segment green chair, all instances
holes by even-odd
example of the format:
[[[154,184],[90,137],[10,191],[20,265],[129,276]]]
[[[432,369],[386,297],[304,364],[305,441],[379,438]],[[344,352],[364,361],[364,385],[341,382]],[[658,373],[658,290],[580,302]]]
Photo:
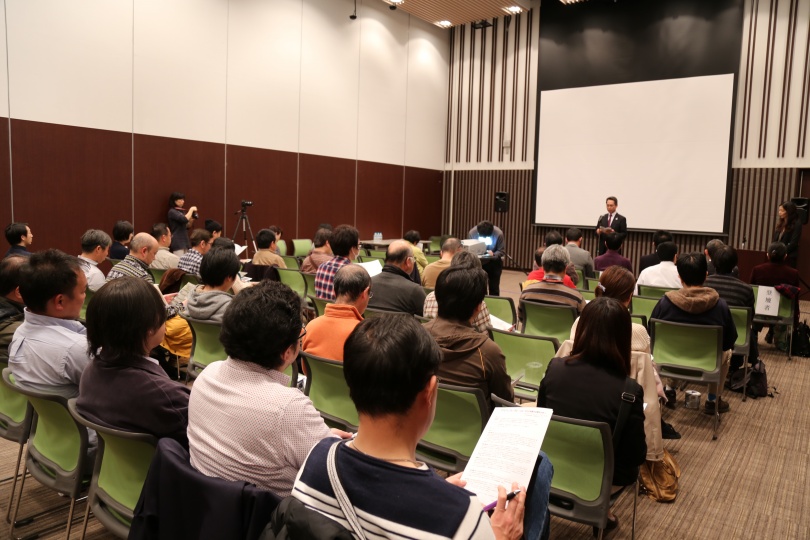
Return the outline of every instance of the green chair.
[[[69,497],[70,501],[65,538],[69,538],[72,525],[76,502],[86,485],[84,473],[88,447],[88,431],[73,419],[67,408],[67,399],[61,396],[18,386],[9,368],[5,368],[2,373],[4,384],[11,390],[25,396],[37,415],[32,425],[26,452],[25,465],[20,482],[20,489],[13,514],[10,533],[13,539],[15,526],[22,524],[30,519],[52,512],[54,508],[22,520],[17,519],[27,473],[44,486]],[[45,534],[44,530],[30,537],[33,538]],[[61,527],[58,525],[48,530],[56,530]]]
[[[614,460],[611,428],[607,423],[582,420],[553,415],[541,447],[555,467],[551,485],[548,508],[552,515],[599,529],[598,538],[602,539],[611,503],[611,488],[614,466]],[[634,538],[637,497],[637,484],[633,484],[635,491],[632,532]]]
[[[520,303],[524,316],[523,334],[543,336],[556,338],[561,343],[569,339],[572,326],[577,317],[577,312],[576,308],[569,306],[546,304],[521,299]]]
[[[166,271],[165,269],[161,269],[149,268],[149,270],[153,277],[156,284],[160,284],[162,278]]]
[[[365,263],[375,261],[379,261],[381,265],[384,265],[384,257],[378,257],[365,255],[363,256],[358,256],[358,262],[362,262]]]
[[[357,412],[349,395],[349,390],[343,374],[343,363],[318,357],[302,351],[301,356],[307,375],[306,385],[304,391],[326,422],[342,429],[356,431],[359,424]]]
[[[98,435],[98,445],[84,518],[81,538],[85,538],[90,510],[105,528],[120,538],[127,539],[134,514],[157,443],[157,438],[150,434],[130,432],[111,428],[92,422],[81,415],[76,408],[76,398],[68,401],[68,409],[75,420],[87,428],[95,430]]]
[[[585,301],[590,301],[595,299],[595,291],[590,290],[586,290],[578,289],[577,290],[581,295]]]
[[[288,256],[286,255],[281,257],[284,261],[287,268],[288,269],[296,270],[300,270],[300,264],[299,259],[294,256]]]
[[[576,284],[579,288],[583,288],[586,286],[584,273],[582,269],[575,269],[576,273],[578,277],[578,280]]]
[[[307,290],[308,294],[316,295],[315,282],[316,273],[308,273],[302,272],[301,274],[306,282],[307,286]]]
[[[309,254],[312,249],[313,245],[311,239],[293,239],[293,256],[298,257],[305,257]]]
[[[86,290],[86,297],[80,311],[79,319],[82,321],[86,321],[86,312],[90,302],[95,292],[88,288]]]
[[[435,288],[423,286],[423,290],[424,290],[426,296],[432,292],[434,292]]]
[[[386,256],[386,250],[377,250],[369,249],[368,252],[368,256],[375,258],[378,258],[384,261],[384,260]]]
[[[725,382],[721,378],[721,365],[723,357],[722,341],[723,331],[721,326],[697,325],[650,319],[651,350],[661,378],[669,377],[699,384],[717,384],[719,392]],[[713,440],[717,440],[717,432],[720,419],[719,407],[715,407]]]
[[[507,332],[490,328],[489,333],[491,339],[501,348],[506,359],[506,371],[513,380],[523,371],[523,377],[515,384],[515,394],[518,398],[536,401],[538,389],[550,361],[555,356],[559,346],[559,341],[554,338],[534,336],[512,332]]]
[[[638,285],[638,295],[643,296],[660,299],[662,297],[668,292],[678,290],[677,288],[659,287],[652,286],[646,285]]]
[[[631,312],[631,322],[642,325],[643,327],[648,328],[648,318],[644,315],[632,314]]]
[[[277,246],[279,254],[279,255],[284,256],[288,254],[286,242],[285,240],[277,240]]]
[[[488,420],[490,413],[482,389],[448,385],[440,382],[439,386],[434,420],[429,430],[418,444],[416,449],[417,459],[439,469],[455,473],[463,471]]]
[[[442,236],[430,236],[429,240],[430,244],[428,250],[431,253],[436,253],[440,252],[441,248]]]
[[[33,410],[25,396],[9,388],[5,384],[0,384],[0,437],[18,445],[18,454],[14,474],[9,480],[13,480],[8,500],[6,521],[10,523],[11,508],[16,487],[20,475],[19,470],[25,444],[29,437],[33,415]],[[8,367],[8,363],[0,362],[0,370]]]
[[[485,295],[485,300],[487,308],[490,314],[512,325],[515,325],[517,321],[517,317],[514,303],[511,297]]]
[[[368,319],[376,317],[380,317],[385,315],[389,315],[407,317],[411,317],[412,314],[405,312],[401,312],[368,308],[367,307],[363,315],[364,319]]]
[[[199,285],[199,278],[193,274],[185,273],[182,278],[180,288],[181,290],[186,285],[190,283],[195,285]]]
[[[191,353],[186,371],[186,382],[197,377],[207,366],[213,362],[226,359],[227,355],[219,338],[221,330],[221,326],[215,323],[186,318],[192,332],[192,340]]]
[[[438,255],[427,255],[426,253],[425,257],[427,261],[428,264],[431,264],[440,260],[442,258]]]
[[[418,315],[414,315],[414,318],[418,321],[423,325],[429,322],[434,319]]]
[[[729,306],[730,311],[737,331],[737,339],[734,345],[733,353],[744,356],[743,367],[744,365],[744,381],[748,381],[748,370],[749,366],[748,359],[750,351],[750,341],[752,332],[753,310],[749,307]],[[743,401],[747,400],[745,383],[742,388],[743,392]]]
[[[632,315],[640,315],[646,317],[648,322],[651,318],[652,312],[660,300],[660,297],[633,296],[631,302],[630,311]]]
[[[333,304],[334,302],[333,300],[329,300],[318,298],[314,294],[309,294],[308,297],[312,303],[317,317],[324,315],[326,306],[328,304]]]
[[[788,344],[787,353],[788,357],[788,361],[792,360],[792,344],[793,330],[795,318],[794,312],[796,305],[795,301],[786,297],[782,296],[780,302],[779,308],[776,316],[769,316],[757,314],[753,314],[753,323],[760,325],[787,325]],[[754,284],[753,288],[756,305],[759,293],[759,287]]]
[[[282,283],[290,287],[293,291],[297,293],[302,300],[306,303],[308,291],[306,279],[299,270],[277,268],[281,283]]]
[[[599,277],[586,277],[585,280],[586,287],[582,287],[588,289],[586,290],[595,291],[597,286],[598,286],[599,281]]]

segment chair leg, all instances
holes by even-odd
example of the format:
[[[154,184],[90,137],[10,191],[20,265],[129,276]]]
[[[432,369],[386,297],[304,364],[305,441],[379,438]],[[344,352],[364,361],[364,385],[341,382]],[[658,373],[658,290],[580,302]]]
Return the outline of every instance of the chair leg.
[[[748,355],[744,355],[744,382],[742,392],[743,390],[743,396],[742,401],[745,402],[747,398],[747,383],[749,371]]]
[[[69,540],[72,526],[73,516],[75,508],[76,500],[75,498],[71,497],[70,507],[67,520],[66,533],[65,540]],[[89,507],[89,503],[87,506]]]
[[[718,395],[718,399],[716,403],[715,409],[714,422],[714,430],[712,440],[717,440],[718,436],[718,429],[720,420],[719,405],[719,393]]]
[[[9,537],[14,540],[14,529],[15,527],[21,499],[23,493],[25,481],[25,476],[27,472],[27,466],[25,466],[23,470],[23,475],[20,484],[20,491],[18,495],[10,525]]]
[[[11,523],[11,507],[13,503],[14,493],[16,489],[17,481],[19,477],[19,469],[22,455],[24,449],[24,445],[20,443],[19,447],[17,460],[15,470],[15,474],[9,496],[6,519],[7,523]]]
[[[84,540],[86,536],[86,532],[88,524],[91,506],[89,496],[88,498],[84,515],[82,531],[80,538],[82,540]]]
[[[637,511],[637,504],[639,488],[639,480],[637,479],[634,486],[633,514],[633,518],[631,534],[631,539],[635,540],[636,517]]]
[[[793,324],[792,324],[788,326],[789,337],[788,348],[787,354],[788,352],[788,361],[792,361],[792,346],[793,328]]]

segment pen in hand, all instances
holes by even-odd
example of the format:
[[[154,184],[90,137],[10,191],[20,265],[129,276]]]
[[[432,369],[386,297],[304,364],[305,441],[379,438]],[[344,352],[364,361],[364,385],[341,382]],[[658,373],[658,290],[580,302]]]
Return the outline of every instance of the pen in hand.
[[[509,501],[513,500],[521,491],[521,490],[510,491],[506,496],[506,500]],[[483,511],[488,512],[493,511],[497,504],[497,501],[496,501],[484,506]]]

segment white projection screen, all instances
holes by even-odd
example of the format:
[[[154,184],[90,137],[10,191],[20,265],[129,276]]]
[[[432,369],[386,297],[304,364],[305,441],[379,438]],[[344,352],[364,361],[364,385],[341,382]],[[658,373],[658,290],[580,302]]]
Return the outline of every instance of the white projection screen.
[[[592,228],[605,211],[605,197],[615,195],[619,202],[618,212],[627,217],[628,228],[703,233],[723,233],[727,190],[734,79],[733,74],[718,75],[546,91],[541,92],[535,191],[535,224]]]

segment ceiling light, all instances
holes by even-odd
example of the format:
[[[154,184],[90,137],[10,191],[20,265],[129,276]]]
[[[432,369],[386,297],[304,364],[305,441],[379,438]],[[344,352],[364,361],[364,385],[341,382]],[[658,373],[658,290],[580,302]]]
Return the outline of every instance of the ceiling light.
[[[504,8],[508,13],[513,14],[517,14],[522,13],[523,9],[519,6],[515,5]]]
[[[449,28],[453,25],[452,24],[450,21],[446,20],[442,20],[435,24],[443,28]]]
[[[390,3],[398,6],[404,4],[404,0],[389,0]]]

